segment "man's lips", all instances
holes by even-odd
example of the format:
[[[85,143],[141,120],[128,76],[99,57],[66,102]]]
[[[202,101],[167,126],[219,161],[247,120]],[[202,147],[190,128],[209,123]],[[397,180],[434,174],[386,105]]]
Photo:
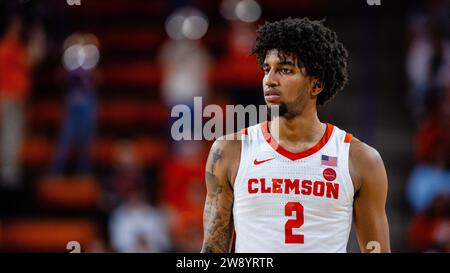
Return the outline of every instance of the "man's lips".
[[[280,97],[281,93],[277,90],[273,89],[269,89],[264,92],[265,99],[268,101],[274,101],[278,99]]]
[[[265,91],[264,94],[266,96],[280,96],[281,94],[282,93],[275,89],[269,89]]]

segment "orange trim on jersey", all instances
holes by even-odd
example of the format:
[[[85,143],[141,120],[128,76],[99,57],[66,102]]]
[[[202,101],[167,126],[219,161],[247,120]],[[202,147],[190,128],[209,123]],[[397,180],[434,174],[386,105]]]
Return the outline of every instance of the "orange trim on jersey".
[[[344,141],[346,143],[350,143],[352,139],[352,134],[350,133],[346,133]]]
[[[266,121],[261,123],[261,127],[264,137],[268,143],[275,151],[284,156],[292,160],[297,160],[311,155],[317,152],[327,143],[330,138],[334,128],[333,124],[326,123],[327,127],[325,132],[323,136],[319,142],[314,146],[304,151],[296,153],[291,152],[287,150],[277,143],[275,139],[272,138],[269,131],[268,122]]]

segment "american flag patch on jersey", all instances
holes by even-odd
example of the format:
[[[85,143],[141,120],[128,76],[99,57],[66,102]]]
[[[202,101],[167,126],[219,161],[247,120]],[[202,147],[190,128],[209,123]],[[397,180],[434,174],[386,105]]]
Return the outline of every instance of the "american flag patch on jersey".
[[[339,158],[335,157],[326,155],[322,155],[321,159],[321,163],[322,165],[333,166],[337,166],[337,159]]]

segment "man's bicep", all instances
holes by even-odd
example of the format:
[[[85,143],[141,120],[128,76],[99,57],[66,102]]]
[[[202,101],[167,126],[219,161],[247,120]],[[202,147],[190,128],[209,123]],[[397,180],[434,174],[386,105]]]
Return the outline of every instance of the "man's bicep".
[[[233,197],[233,193],[227,177],[227,173],[226,162],[224,158],[223,145],[218,140],[213,145],[210,152],[206,168],[205,176],[207,191],[207,195],[205,204],[203,220],[204,224],[204,239],[202,248],[202,252],[229,252],[231,246],[233,227],[232,215]]]
[[[386,171],[382,160],[379,154],[372,148],[368,148],[364,153],[358,166],[361,174],[361,187],[355,198],[354,205],[355,226],[359,244],[362,252],[390,252],[389,231],[388,223],[385,208],[388,186]]]

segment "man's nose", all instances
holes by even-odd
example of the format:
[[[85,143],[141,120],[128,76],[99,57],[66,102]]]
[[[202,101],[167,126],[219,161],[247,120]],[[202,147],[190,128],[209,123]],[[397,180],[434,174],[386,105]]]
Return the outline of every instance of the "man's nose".
[[[264,84],[269,87],[273,87],[278,85],[279,84],[278,80],[276,76],[276,72],[275,74],[274,71],[270,71],[269,73],[265,75],[264,80]]]

